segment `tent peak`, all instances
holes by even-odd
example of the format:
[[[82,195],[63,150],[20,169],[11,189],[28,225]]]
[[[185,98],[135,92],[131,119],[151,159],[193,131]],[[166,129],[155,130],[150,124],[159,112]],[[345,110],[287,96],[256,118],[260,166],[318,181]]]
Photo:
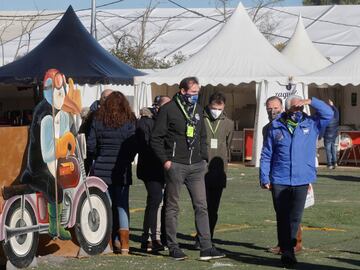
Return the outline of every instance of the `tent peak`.
[[[241,1],[240,0],[237,6],[236,10],[241,9],[245,9],[245,8]]]

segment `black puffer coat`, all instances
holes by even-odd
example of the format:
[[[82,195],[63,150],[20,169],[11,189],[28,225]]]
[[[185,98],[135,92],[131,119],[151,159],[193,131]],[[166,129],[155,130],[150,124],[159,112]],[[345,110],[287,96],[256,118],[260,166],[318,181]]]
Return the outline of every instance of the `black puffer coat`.
[[[150,145],[150,141],[151,135],[155,122],[155,115],[150,108],[143,108],[141,112],[141,118],[137,122],[137,126],[136,133],[138,152],[137,177],[144,181],[156,181],[164,184],[164,173],[163,166],[161,162],[155,154],[152,149]]]
[[[132,185],[132,168],[131,164],[136,153],[135,127],[135,123],[126,123],[119,128],[115,128],[105,127],[101,121],[95,120],[92,124],[87,142],[87,153],[88,159],[95,161],[95,162],[91,170],[91,174],[99,177],[104,180],[107,184],[124,185]]]

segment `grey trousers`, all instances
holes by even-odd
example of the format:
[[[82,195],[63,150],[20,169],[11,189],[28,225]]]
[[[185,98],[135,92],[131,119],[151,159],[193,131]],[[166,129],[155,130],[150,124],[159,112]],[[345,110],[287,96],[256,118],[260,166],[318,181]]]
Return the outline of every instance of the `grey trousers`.
[[[167,238],[167,244],[170,250],[174,249],[179,247],[176,239],[178,219],[179,209],[179,201],[181,188],[184,183],[187,188],[191,198],[193,207],[195,214],[195,224],[201,250],[204,250],[212,247],[208,216],[206,197],[206,192],[204,180],[204,176],[206,171],[206,161],[201,162],[190,165],[186,165],[173,162],[171,168],[165,172],[166,188],[165,187],[166,197],[165,219]]]

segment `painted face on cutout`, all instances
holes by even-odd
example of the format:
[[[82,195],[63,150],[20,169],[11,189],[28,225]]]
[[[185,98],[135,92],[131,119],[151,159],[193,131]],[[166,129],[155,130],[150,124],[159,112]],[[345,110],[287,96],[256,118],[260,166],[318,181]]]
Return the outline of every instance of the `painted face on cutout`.
[[[44,96],[47,101],[50,105],[54,105],[54,106],[57,110],[61,110],[62,106],[63,106],[66,94],[66,80],[64,75],[57,70],[55,69],[51,69],[46,72],[44,79]]]
[[[59,73],[58,72],[55,76],[54,81],[54,89],[53,93],[54,107],[58,110],[60,110],[62,108],[66,94],[66,90],[65,77],[63,74]]]

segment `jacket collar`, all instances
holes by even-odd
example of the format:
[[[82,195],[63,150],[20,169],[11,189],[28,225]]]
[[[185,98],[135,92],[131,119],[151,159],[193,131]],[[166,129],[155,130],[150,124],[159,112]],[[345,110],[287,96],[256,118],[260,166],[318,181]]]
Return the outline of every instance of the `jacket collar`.
[[[287,116],[285,116],[286,113],[284,112],[280,114],[271,122],[271,124],[274,128],[285,127],[283,123],[282,123],[280,119]],[[298,126],[303,127],[308,127],[309,125],[309,118],[310,118],[305,112],[304,115],[303,119],[299,124]]]

